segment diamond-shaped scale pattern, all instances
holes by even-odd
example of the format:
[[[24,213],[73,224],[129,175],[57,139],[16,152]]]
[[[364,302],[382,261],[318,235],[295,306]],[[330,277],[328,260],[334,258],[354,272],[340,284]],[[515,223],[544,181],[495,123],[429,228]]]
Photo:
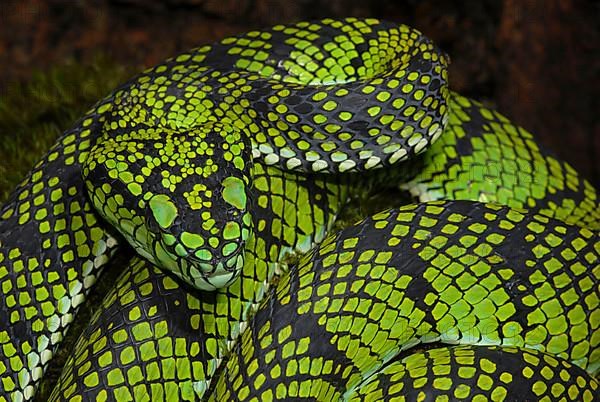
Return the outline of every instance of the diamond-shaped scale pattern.
[[[195,400],[194,382],[205,379],[207,371],[213,371],[219,356],[208,353],[203,339],[194,335],[202,329],[199,298],[181,291],[179,283],[145,261],[137,259],[120,277],[113,291],[107,295],[100,309],[76,345],[74,359],[68,362],[59,383],[58,389],[65,385],[80,385],[63,388],[60,398],[106,399],[110,396],[116,400],[131,400],[135,396],[145,395],[164,400]]]
[[[374,19],[325,20],[313,23],[302,22],[224,39],[218,43],[191,50],[147,71],[115,93],[107,131],[136,126],[187,130],[213,120],[228,124],[247,134],[252,142],[253,156],[268,165],[276,165],[287,170],[335,172],[360,171],[393,164],[412,157],[426,148],[439,137],[447,121],[447,57],[427,38],[412,28]]]
[[[31,399],[35,385],[101,268],[117,248],[117,239],[91,209],[81,176],[83,166],[105,165],[102,179],[86,173],[88,195],[145,258],[175,272],[198,288],[203,279],[215,293],[196,293],[139,259],[126,271],[81,340],[55,391],[54,398],[141,399],[193,399],[204,392],[220,361],[247,325],[247,318],[264,295],[274,271],[290,252],[305,252],[322,239],[348,194],[347,183],[359,184],[364,178],[313,174],[362,171],[391,165],[425,151],[445,131],[442,142],[418,162],[426,166],[406,188],[421,199],[454,198],[501,202],[514,207],[530,207],[543,215],[527,216],[512,210],[474,204],[432,204],[379,215],[342,234],[342,246],[332,240],[315,253],[315,264],[308,262],[283,281],[269,309],[281,315],[277,322],[261,310],[252,331],[233,357],[241,364],[225,371],[232,382],[217,388],[226,397],[294,398],[314,395],[328,401],[412,344],[436,341],[486,343],[534,347],[553,353],[593,372],[598,367],[598,233],[568,225],[598,227],[598,198],[594,189],[569,167],[538,148],[530,135],[495,112],[447,90],[447,57],[428,39],[412,28],[373,19],[348,18],[277,26],[231,38],[181,54],[123,84],[67,131],[13,194],[0,213],[0,283],[4,295],[0,309],[0,399]],[[222,269],[232,275],[210,283],[202,272]],[[202,235],[181,229],[184,223],[202,226]],[[224,144],[205,134],[226,133]],[[180,201],[196,213],[181,214]],[[385,172],[387,184],[399,173]],[[155,198],[148,188],[165,190]],[[566,225],[543,214],[567,220]]]
[[[0,375],[5,395],[28,399],[33,395],[34,383],[62,337],[78,305],[117,245],[115,239],[92,211],[81,179],[82,165],[96,145],[94,157],[105,156],[97,140],[120,142],[131,132],[186,132],[216,121],[250,138],[253,155],[267,164],[308,171],[338,171],[366,169],[403,159],[426,147],[440,132],[447,118],[446,58],[430,41],[414,29],[395,24],[349,18],[345,20],[278,26],[262,32],[253,32],[186,52],[137,76],[114,91],[67,131],[13,194],[0,213],[0,276],[6,293],[0,313],[2,354]],[[153,251],[137,247],[142,255],[151,259],[158,242],[140,240],[146,232],[137,230],[147,217],[133,216],[106,182],[89,184],[91,198],[98,195],[97,188],[111,192],[95,201],[98,208],[124,214],[113,219],[131,239],[148,245]],[[125,152],[115,153],[108,175],[124,184],[138,198],[140,209],[153,204],[140,193],[147,172],[133,176],[126,165],[138,161],[134,145]],[[373,130],[363,131],[364,124],[352,128],[348,111],[359,95],[370,96],[378,109],[361,107],[361,119],[373,125]],[[193,258],[212,263],[212,253],[198,252],[201,239],[195,233],[180,240],[184,246],[174,250],[180,259],[193,251]],[[298,218],[299,235],[285,230],[285,242],[302,242],[303,250],[314,240],[309,222]],[[170,200],[156,199],[157,208],[151,212],[161,225],[177,215]],[[291,113],[286,103],[299,96],[304,104],[318,103],[319,113]],[[169,191],[177,182],[170,160],[159,159],[156,163],[163,165]],[[201,188],[187,193],[194,207],[204,203],[208,192]],[[236,206],[242,205],[240,183],[227,187]],[[212,234],[210,246],[241,231],[231,226],[221,240]],[[236,276],[242,265],[240,257],[226,266]],[[279,246],[269,245],[268,255],[280,254]],[[199,273],[184,269],[181,276],[200,277]],[[229,242],[227,254],[245,241]],[[277,220],[271,232],[283,232]],[[173,263],[153,259],[164,267]],[[392,119],[387,110],[402,114]],[[393,101],[401,97],[409,99],[401,104]],[[218,151],[226,160],[230,151]],[[228,279],[212,286],[227,285]],[[348,136],[355,138],[351,144],[346,142]],[[265,106],[254,110],[253,104]],[[168,237],[169,247],[175,243]]]
[[[511,346],[535,349],[559,356],[594,374],[600,366],[599,320],[600,304],[597,290],[600,279],[600,238],[598,233],[537,214],[528,214],[497,205],[456,201],[418,204],[380,213],[329,238],[282,281],[274,292],[261,306],[232,354],[217,385],[214,400],[242,399],[297,398],[335,399],[359,385],[367,373],[373,373],[402,351],[422,342],[437,342]]]

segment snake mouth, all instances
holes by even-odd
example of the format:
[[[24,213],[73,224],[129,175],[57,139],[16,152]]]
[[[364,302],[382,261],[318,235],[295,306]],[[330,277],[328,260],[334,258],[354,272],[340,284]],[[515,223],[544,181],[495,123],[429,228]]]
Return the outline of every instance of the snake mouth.
[[[228,243],[235,246],[235,248],[231,250],[227,250],[227,254],[225,256],[224,250],[212,250],[211,254],[211,258],[207,259],[197,256],[198,251],[189,253],[184,257],[182,257],[190,263],[196,266],[203,267],[202,272],[206,273],[209,278],[213,273],[221,268],[221,270],[229,272],[234,272],[236,269],[235,261],[242,255],[245,248],[245,241],[241,241],[237,243]],[[205,250],[199,250],[202,252]]]
[[[190,250],[182,241],[167,231],[160,230],[156,233],[150,234],[147,239],[147,243],[153,252],[150,260],[162,268],[170,271],[186,283],[198,289],[212,291],[221,287],[227,286],[239,276],[244,265],[246,240],[231,241],[221,246],[206,248],[207,244],[202,248]]]
[[[225,287],[232,283],[240,274],[244,264],[245,258],[244,254],[245,242],[240,242],[235,250],[230,253],[228,257],[215,257],[208,260],[201,259],[192,254],[188,255],[185,260],[190,266],[187,270],[190,274],[190,279],[195,286],[203,290],[214,290],[218,288]]]

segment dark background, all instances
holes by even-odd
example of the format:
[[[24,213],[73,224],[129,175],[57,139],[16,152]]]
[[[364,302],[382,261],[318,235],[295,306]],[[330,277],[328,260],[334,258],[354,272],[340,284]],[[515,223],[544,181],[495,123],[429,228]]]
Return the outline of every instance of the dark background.
[[[0,0],[0,95],[9,83],[27,79],[34,70],[44,69],[67,60],[84,63],[100,53],[120,64],[142,69],[186,49],[227,36],[255,28],[307,19],[348,16],[372,16],[409,24],[433,39],[451,56],[450,83],[453,89],[491,104],[516,122],[534,133],[541,143],[550,147],[600,187],[600,125],[598,121],[598,80],[600,68],[598,43],[600,20],[600,2],[580,0],[489,0],[473,1],[407,0],[403,1],[381,0],[374,1],[354,0],[107,0],[85,1],[61,0]]]

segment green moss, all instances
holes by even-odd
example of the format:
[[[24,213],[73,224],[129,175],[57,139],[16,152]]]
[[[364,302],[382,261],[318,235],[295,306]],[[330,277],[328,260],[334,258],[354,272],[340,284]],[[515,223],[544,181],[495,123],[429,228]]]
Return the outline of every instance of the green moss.
[[[61,132],[67,128],[91,106],[130,76],[133,69],[117,65],[106,57],[98,56],[91,63],[82,65],[70,62],[54,67],[47,71],[34,72],[28,81],[9,84],[0,97],[0,203],[4,201],[16,185],[52,145]]]

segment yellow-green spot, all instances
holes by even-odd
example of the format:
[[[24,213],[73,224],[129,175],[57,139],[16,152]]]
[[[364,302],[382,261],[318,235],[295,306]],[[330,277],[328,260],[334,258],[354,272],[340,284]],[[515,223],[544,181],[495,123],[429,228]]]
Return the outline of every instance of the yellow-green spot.
[[[239,210],[244,210],[246,206],[247,199],[246,198],[245,185],[242,180],[236,177],[228,177],[223,180],[222,186],[223,186],[222,196],[225,201]]]
[[[149,202],[149,205],[154,217],[159,225],[163,228],[167,228],[171,226],[178,214],[178,210],[174,203],[170,200],[169,196],[163,194],[159,194],[152,197]]]
[[[183,232],[181,235],[181,240],[184,245],[189,248],[194,249],[198,248],[204,245],[204,241],[203,237],[196,234],[187,232]]]

